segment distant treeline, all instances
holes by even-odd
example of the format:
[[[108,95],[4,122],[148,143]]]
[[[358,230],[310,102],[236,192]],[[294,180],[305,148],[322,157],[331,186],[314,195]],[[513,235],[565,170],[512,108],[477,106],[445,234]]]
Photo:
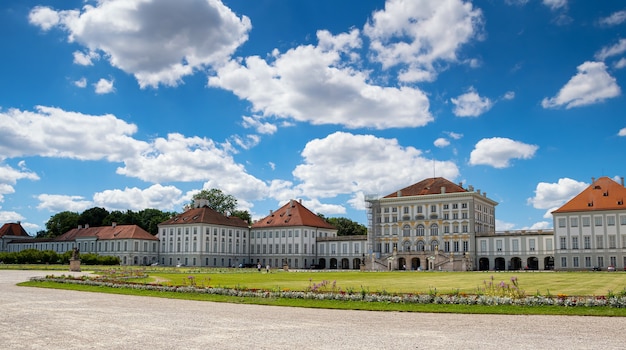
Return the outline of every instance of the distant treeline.
[[[74,251],[69,251],[59,254],[51,250],[42,251],[34,249],[29,249],[18,252],[0,252],[0,262],[7,264],[69,264],[69,261]],[[112,256],[102,256],[91,253],[80,254],[81,263],[87,265],[120,265],[120,258]]]

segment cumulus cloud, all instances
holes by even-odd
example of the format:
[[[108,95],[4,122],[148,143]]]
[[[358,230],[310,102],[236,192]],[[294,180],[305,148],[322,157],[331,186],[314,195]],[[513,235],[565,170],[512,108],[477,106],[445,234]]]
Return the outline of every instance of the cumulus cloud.
[[[568,178],[561,178],[555,183],[551,183],[541,182],[537,184],[534,197],[528,198],[527,202],[537,209],[550,209],[554,210],[561,206],[588,187],[588,183],[581,182]]]
[[[442,148],[446,147],[450,145],[450,141],[445,138],[439,138],[435,140],[433,144],[437,147]]]
[[[551,98],[544,98],[541,105],[545,108],[555,108],[564,106],[568,109],[602,102],[608,98],[612,98],[621,95],[621,88],[616,84],[616,79],[608,74],[606,65],[602,62],[586,62],[577,67],[578,73],[568,81],[566,85],[562,87],[556,96]]]
[[[159,184],[155,184],[145,189],[141,189],[136,187],[131,188],[107,190],[93,194],[93,206],[104,207],[110,210],[124,210],[128,209],[137,211],[149,208],[154,208],[162,210],[175,210],[177,205],[182,204],[182,191],[174,186],[163,186]]]
[[[106,58],[112,66],[134,75],[141,87],[156,87],[160,84],[175,86],[186,76],[207,66],[218,65],[227,60],[234,51],[247,40],[251,24],[250,19],[244,16],[240,18],[219,0],[198,1],[194,0],[164,1],[120,0],[108,0],[86,5],[80,10],[57,11],[48,7],[37,7],[31,10],[29,17],[30,23],[40,27],[45,31],[57,27],[67,32],[69,41],[78,43],[91,52],[95,52]],[[87,57],[78,57],[79,62],[87,63]]]
[[[626,136],[626,128],[623,128],[619,130],[618,135],[619,136]]]
[[[613,26],[621,24],[625,21],[626,21],[626,11],[622,10],[613,13],[607,17],[601,18],[598,22],[602,25],[609,26]]]
[[[43,210],[45,209],[51,212],[60,212],[64,211],[81,212],[93,206],[93,202],[81,196],[62,195],[46,194],[41,194],[36,197],[39,201],[37,208]]]
[[[275,133],[277,130],[277,126],[273,124],[261,121],[261,117],[257,116],[247,117],[249,116],[243,116],[243,121],[242,125],[246,128],[251,128],[255,129],[258,133],[262,134],[266,134],[270,135]]]
[[[95,92],[98,94],[107,94],[109,93],[114,92],[113,81],[114,80],[107,80],[103,78],[101,78],[98,82],[94,84]]]
[[[131,137],[137,130],[136,125],[127,123],[111,115],[96,116],[66,111],[55,107],[37,106],[34,112],[11,109],[6,112],[0,112],[0,129],[4,130],[0,142],[0,154],[6,157],[38,156],[76,159],[81,160],[95,160],[106,159],[110,161],[120,161],[138,154],[147,149],[148,145]]]
[[[411,184],[432,176],[434,167],[438,176],[454,179],[459,175],[459,170],[453,162],[445,161],[438,161],[424,157],[421,151],[414,148],[401,146],[396,139],[389,139],[379,138],[372,135],[358,135],[342,132],[337,132],[320,139],[314,139],[307,143],[301,154],[305,161],[296,167],[293,172],[294,176],[302,182],[295,187],[299,196],[305,194],[313,198],[327,198],[342,194],[352,194],[357,192],[385,194],[394,190]]]
[[[85,88],[87,85],[87,79],[83,77],[82,78],[76,81],[74,81],[74,85],[80,88]]]
[[[476,117],[486,112],[492,108],[493,103],[490,99],[486,97],[481,97],[472,86],[467,93],[461,95],[456,98],[452,98],[451,101],[455,106],[453,113],[458,117]]]
[[[1,163],[2,159],[2,155],[0,155],[0,202],[4,201],[4,194],[11,194],[15,192],[14,186],[17,182],[17,181],[25,179],[29,180],[36,181],[40,179],[36,173],[32,172],[25,167],[24,163],[20,162],[20,170],[16,169],[6,164]]]
[[[604,47],[593,56],[598,60],[601,61],[607,60],[606,59],[613,56],[620,55],[626,51],[626,39],[621,39],[615,44],[610,46]]]
[[[568,4],[568,1],[566,0],[542,0],[543,4],[548,7],[552,10],[557,10],[562,8],[566,8]]]
[[[370,38],[370,48],[374,53],[374,59],[382,64],[384,69],[400,65],[402,68],[400,74],[400,80],[407,82],[430,81],[434,80],[437,74],[437,62],[458,62],[458,52],[462,46],[474,39],[481,39],[483,30],[484,20],[481,10],[474,8],[471,3],[458,0],[433,0],[421,1],[399,0],[391,0],[386,2],[384,10],[373,12],[371,20],[364,26],[364,33]]]
[[[504,94],[503,99],[506,100],[513,100],[515,97],[515,92],[511,91],[508,91]]]
[[[95,59],[99,59],[99,55],[97,52],[91,51],[90,51],[86,53],[79,51],[75,51],[73,54],[75,64],[86,66],[90,66],[93,65],[93,60]]]
[[[625,67],[626,67],[626,58],[619,58],[621,59],[614,63],[613,67],[617,69],[621,69]]]
[[[433,117],[429,111],[429,101],[425,93],[414,87],[384,87],[371,84],[367,73],[354,69],[342,59],[361,45],[357,29],[350,32],[333,36],[325,31],[317,32],[318,45],[299,46],[282,54],[275,50],[272,56],[273,61],[267,61],[257,56],[246,57],[242,62],[232,61],[216,70],[216,74],[210,77],[208,82],[209,86],[230,90],[239,97],[251,101],[253,111],[267,117],[287,118],[318,125],[325,124],[343,125],[349,128],[359,128],[364,127],[380,129],[423,126],[432,121]]]
[[[16,212],[12,211],[0,211],[0,223],[4,223],[21,221],[25,219],[22,215]]]
[[[495,137],[480,140],[475,146],[474,150],[470,153],[470,165],[488,165],[497,168],[504,168],[509,167],[511,159],[529,159],[533,157],[539,146],[527,144],[507,138]]]

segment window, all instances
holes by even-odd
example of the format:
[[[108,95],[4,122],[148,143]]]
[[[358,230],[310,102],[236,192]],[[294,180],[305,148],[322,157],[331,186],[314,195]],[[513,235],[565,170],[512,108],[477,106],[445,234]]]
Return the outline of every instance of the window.
[[[409,225],[405,225],[403,228],[403,236],[406,237],[410,236],[410,227]]]
[[[616,264],[616,258],[615,256],[611,256],[610,259],[610,266],[614,266],[615,268]]]
[[[449,205],[448,204],[444,204],[443,207],[444,210],[448,210],[449,209]]]
[[[463,252],[467,252],[469,249],[469,241],[463,241]]]
[[[561,257],[561,267],[567,267],[567,258],[565,257]]]
[[[454,252],[459,252],[459,243],[458,241],[455,241],[453,242]]]
[[[596,248],[599,249],[603,249],[603,236],[597,236],[596,239]]]
[[[590,217],[583,217],[582,219],[583,227],[589,227],[590,225]]]
[[[579,258],[577,257],[573,257],[573,267],[578,268],[579,266]]]
[[[591,257],[585,257],[585,267],[591,267]]]
[[[615,216],[607,216],[607,226],[615,226]]]
[[[601,268],[604,267],[604,261],[602,256],[601,256],[597,257],[598,264],[596,265]]]
[[[591,240],[590,236],[585,236],[583,237],[584,241],[584,249],[591,249],[591,247],[590,240]]]
[[[577,236],[573,236],[572,239],[572,249],[579,249],[578,237]]]
[[[418,214],[422,213],[422,206],[417,206],[417,212]]]
[[[616,243],[616,236],[614,235],[610,235],[608,236],[609,242],[609,248],[611,249],[615,249],[617,244]]]
[[[496,240],[496,250],[499,252],[501,252],[503,248],[503,241],[501,240]]]
[[[518,252],[519,250],[519,240],[515,239],[516,240],[512,240],[512,251],[514,252]]]
[[[423,225],[419,224],[421,225],[418,225],[416,230],[417,236],[424,236],[425,229]]]
[[[573,227],[578,227],[578,219],[577,217],[573,217],[571,218],[570,219],[570,226]]]
[[[566,222],[565,218],[559,218],[558,221],[558,227],[562,228],[566,227]]]
[[[487,241],[485,240],[481,240],[480,242],[481,252],[487,252]]]
[[[450,250],[450,243],[449,241],[445,241],[444,244],[444,252],[449,252]]]
[[[594,219],[595,226],[602,226],[602,223],[603,221],[601,216],[595,216]]]
[[[436,205],[431,205],[431,213],[436,213]]]
[[[436,224],[432,224],[430,227],[430,235],[433,236],[438,236],[438,225]]]
[[[355,243],[354,246],[354,253],[359,254],[360,252],[359,248],[359,244],[357,243]]]
[[[564,236],[560,236],[562,237],[559,237],[560,244],[560,248],[561,250],[565,250],[567,249],[566,246],[566,237]]]
[[[409,212],[409,207],[404,207],[403,210],[404,214],[408,214]]]
[[[535,239],[529,239],[529,250],[531,251],[535,251]]]
[[[620,218],[620,225],[626,225],[626,215],[621,215]]]
[[[458,209],[458,205],[459,204],[456,203],[452,204],[452,209]]]

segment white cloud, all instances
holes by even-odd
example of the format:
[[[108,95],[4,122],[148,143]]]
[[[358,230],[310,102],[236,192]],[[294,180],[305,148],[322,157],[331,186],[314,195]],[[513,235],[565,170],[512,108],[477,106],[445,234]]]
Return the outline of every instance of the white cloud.
[[[317,199],[313,199],[311,200],[302,200],[303,205],[314,213],[321,213],[327,216],[334,215],[340,215],[346,213],[346,209],[343,205],[330,204],[326,204],[322,203]]]
[[[626,136],[626,128],[623,128],[619,130],[618,135],[619,136]]]
[[[136,126],[119,119],[112,115],[95,116],[61,110],[53,107],[37,106],[34,112],[11,109],[4,113],[0,111],[0,129],[4,130],[0,142],[0,154],[6,157],[36,156],[66,158],[82,160],[95,160],[106,159],[110,161],[121,161],[126,158],[132,157],[147,149],[148,145],[129,136],[138,131]]]
[[[22,215],[16,212],[12,211],[0,211],[0,226],[4,223],[14,223],[18,221],[21,221],[25,219]]]
[[[304,159],[303,164],[298,165],[293,172],[294,177],[302,182],[295,187],[300,198],[304,195],[314,198],[323,198],[332,197],[343,194],[352,194],[357,192],[385,194],[392,191],[433,176],[433,168],[437,175],[451,179],[456,178],[459,174],[459,170],[453,162],[445,161],[437,161],[424,157],[421,151],[414,148],[401,146],[396,139],[389,139],[379,138],[372,135],[358,135],[342,132],[336,132],[322,139],[314,139],[307,143],[301,154]]]
[[[80,10],[56,11],[47,7],[35,7],[29,14],[30,23],[47,30],[55,26],[67,31],[69,41],[78,43],[91,51],[102,53],[102,57],[106,57],[111,65],[135,76],[141,88],[156,87],[160,84],[176,86],[182,78],[208,66],[221,64],[248,38],[247,34],[251,27],[250,19],[244,16],[239,18],[219,0],[200,1],[192,0],[163,1],[125,0],[108,0],[86,5]]]
[[[30,171],[24,166],[20,166],[20,170],[14,168],[6,164],[0,163],[0,202],[2,202],[5,194],[10,194],[15,192],[14,186],[18,180],[26,179],[36,181],[40,179],[38,175]],[[0,161],[2,160],[2,156],[0,154]]]
[[[451,101],[455,106],[453,113],[458,117],[476,117],[488,111],[493,107],[493,103],[490,99],[486,97],[481,97],[472,86],[467,93],[461,95],[456,98],[452,98]]]
[[[496,231],[502,231],[511,230],[515,228],[515,224],[511,223],[505,222],[501,220],[496,219],[495,222]]]
[[[92,60],[97,59],[99,59],[99,55],[97,52],[91,51],[90,51],[86,53],[79,51],[75,51],[73,54],[75,64],[86,66],[90,66],[94,64],[93,63]]]
[[[534,198],[528,198],[527,202],[537,209],[556,209],[568,201],[588,187],[588,184],[568,178],[560,178],[557,183],[551,183],[541,182],[537,184]]]
[[[530,230],[542,230],[551,229],[552,227],[553,226],[551,221],[541,221],[535,223],[528,228]]]
[[[341,58],[360,46],[357,29],[347,33],[332,36],[326,31],[318,31],[318,46],[309,45],[296,47],[282,54],[275,50],[271,63],[256,56],[248,57],[241,62],[233,61],[216,70],[216,75],[209,78],[209,86],[224,88],[231,91],[239,97],[251,101],[253,111],[261,113],[263,117],[289,118],[318,125],[325,124],[343,125],[349,128],[369,127],[379,129],[423,126],[432,121],[433,117],[429,111],[429,101],[425,93],[418,89],[410,87],[385,87],[369,84],[370,78],[367,73],[352,68]]]
[[[87,85],[87,79],[84,77],[82,77],[82,78],[76,81],[74,81],[74,85],[80,88],[85,88]]]
[[[504,94],[503,99],[506,100],[511,100],[515,98],[515,92],[511,91],[508,91]]]
[[[404,66],[400,73],[400,80],[407,82],[426,81],[433,81],[437,74],[436,61],[451,62],[458,62],[457,53],[463,45],[468,43],[473,39],[481,39],[484,19],[481,10],[473,8],[472,3],[459,0],[431,0],[421,1],[399,0],[388,0],[385,5],[385,9],[373,13],[371,20],[364,26],[364,32],[371,40],[370,48],[375,54],[373,58],[382,64],[384,69],[400,65]]]
[[[549,7],[551,10],[555,10],[567,7],[568,1],[566,0],[544,0],[542,1],[544,5]]]
[[[449,146],[450,144],[449,140],[448,140],[445,138],[439,138],[435,140],[433,144],[437,147],[442,148]]]
[[[60,212],[64,211],[81,212],[93,206],[93,202],[88,200],[81,196],[60,195],[46,194],[41,194],[37,196],[38,201],[39,199],[38,209],[46,209],[51,212]]]
[[[100,78],[98,82],[94,84],[96,94],[107,94],[113,92],[115,90],[113,86],[113,80],[107,80],[103,78]]]
[[[614,78],[608,74],[606,65],[602,62],[586,62],[577,67],[578,73],[568,81],[566,85],[561,88],[557,96],[550,98],[544,98],[541,105],[545,108],[554,108],[564,106],[568,109],[574,107],[578,107],[601,102],[608,98],[619,96],[621,91]]]
[[[46,31],[59,24],[60,20],[59,14],[55,11],[47,7],[38,6],[32,9],[29,14],[29,21],[31,24],[39,26],[42,30]]]
[[[611,46],[604,47],[593,56],[599,61],[603,61],[612,56],[620,55],[626,51],[626,39],[620,39],[617,43]]]
[[[177,210],[177,206],[181,205],[183,201],[181,197],[183,191],[173,186],[163,186],[159,184],[155,184],[145,189],[141,189],[136,187],[131,188],[107,190],[93,194],[93,206],[104,207],[110,210],[126,210],[128,209],[138,211],[148,208],[153,208],[161,210]]]
[[[529,159],[533,157],[539,146],[527,144],[507,138],[494,137],[480,140],[475,146],[474,150],[470,153],[470,165],[488,165],[497,168],[504,168],[509,167],[511,159]]]
[[[625,67],[626,67],[626,58],[621,58],[619,61],[615,62],[613,66],[617,69],[621,69]]]
[[[599,23],[602,25],[611,26],[618,25],[626,21],[626,11],[623,10],[612,13],[610,16],[599,19]]]
[[[232,140],[240,147],[245,150],[248,150],[254,147],[260,143],[261,139],[258,135],[246,135],[245,137],[241,137],[241,136],[236,135],[231,137]]]
[[[263,117],[255,116],[250,117],[246,116],[243,116],[243,121],[242,125],[246,128],[251,128],[255,129],[257,133],[270,135],[275,133],[277,130],[277,126],[269,123],[265,123],[260,120]]]
[[[457,140],[462,138],[463,136],[463,134],[452,132],[446,132],[451,138]]]

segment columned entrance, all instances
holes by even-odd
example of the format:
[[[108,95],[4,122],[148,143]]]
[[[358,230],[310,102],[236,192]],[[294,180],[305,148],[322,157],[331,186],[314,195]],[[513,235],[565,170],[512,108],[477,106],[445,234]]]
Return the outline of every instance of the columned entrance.
[[[517,257],[514,257],[511,259],[510,270],[521,270],[522,268],[522,262],[521,258]]]

